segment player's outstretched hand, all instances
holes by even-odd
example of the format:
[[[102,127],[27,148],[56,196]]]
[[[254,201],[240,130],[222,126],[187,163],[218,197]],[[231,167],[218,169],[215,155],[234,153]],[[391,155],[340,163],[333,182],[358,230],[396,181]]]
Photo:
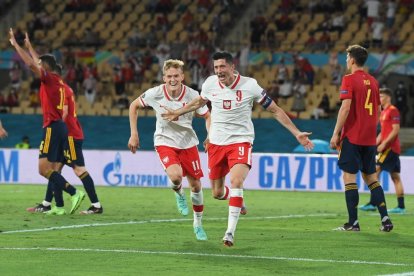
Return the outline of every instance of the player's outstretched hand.
[[[9,40],[12,46],[15,47],[17,44],[13,31],[13,30],[11,27],[9,30]]]
[[[340,140],[340,136],[338,135],[333,135],[330,141],[330,145],[331,149],[333,149],[337,150],[339,148]]]
[[[304,150],[310,151],[312,150],[314,146],[313,142],[309,139],[309,136],[313,133],[309,132],[300,132],[296,137],[296,138],[301,145],[306,149]]]
[[[174,110],[171,109],[164,106],[162,106],[166,111],[166,112],[161,114],[162,118],[171,122],[171,121],[178,120],[176,119],[180,116],[176,114]]]
[[[29,37],[27,32],[26,31],[25,36],[24,43],[26,48],[30,48],[31,44]]]
[[[128,148],[129,148],[131,152],[135,154],[136,150],[140,148],[139,137],[137,136],[131,136],[128,143]]]

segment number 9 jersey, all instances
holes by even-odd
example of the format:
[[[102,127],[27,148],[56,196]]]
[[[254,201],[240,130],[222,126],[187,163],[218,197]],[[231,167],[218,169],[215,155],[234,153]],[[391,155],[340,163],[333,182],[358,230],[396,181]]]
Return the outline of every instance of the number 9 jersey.
[[[342,80],[340,91],[340,99],[344,100],[348,99],[352,100],[349,113],[342,130],[341,141],[346,137],[352,144],[366,146],[376,146],[376,140],[380,100],[379,95],[379,88],[377,80],[372,76],[362,70],[358,70],[351,74],[345,75]]]

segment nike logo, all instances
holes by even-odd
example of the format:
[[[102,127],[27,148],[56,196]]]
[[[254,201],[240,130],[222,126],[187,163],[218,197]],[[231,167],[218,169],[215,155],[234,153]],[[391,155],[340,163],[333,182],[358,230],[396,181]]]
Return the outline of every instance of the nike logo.
[[[243,159],[243,157],[238,157],[238,161],[239,160]]]
[[[212,94],[212,96],[217,96],[217,94]]]

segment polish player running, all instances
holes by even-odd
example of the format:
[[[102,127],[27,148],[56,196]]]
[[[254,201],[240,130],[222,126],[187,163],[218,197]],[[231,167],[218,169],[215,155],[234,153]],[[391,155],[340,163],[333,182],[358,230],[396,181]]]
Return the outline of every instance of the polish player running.
[[[203,204],[203,194],[200,179],[203,175],[200,164],[200,160],[197,148],[199,142],[192,126],[193,113],[177,117],[171,121],[162,120],[161,114],[165,111],[163,107],[174,109],[184,106],[199,96],[198,92],[183,84],[184,76],[183,69],[184,63],[179,60],[168,60],[164,62],[163,71],[163,79],[165,83],[147,90],[139,97],[132,102],[129,109],[129,114],[131,134],[128,144],[129,148],[133,154],[140,146],[137,125],[138,109],[148,107],[152,107],[156,113],[156,129],[154,135],[154,142],[155,148],[159,156],[160,161],[172,184],[172,188],[175,192],[178,210],[183,216],[188,215],[188,209],[185,195],[182,186],[182,177],[186,176],[191,188],[191,197],[194,215],[194,232],[198,240],[207,240],[207,236],[202,226]],[[210,119],[210,113],[206,106],[195,109],[197,116],[205,117],[207,130],[209,129]]]
[[[208,157],[209,176],[212,186],[213,197],[219,198],[226,194],[229,189],[224,185],[226,176],[230,171],[230,180],[231,184],[229,205],[228,226],[223,239],[224,245],[229,247],[233,246],[235,232],[241,209],[243,205],[243,183],[247,176],[252,164],[252,145],[254,138],[254,130],[251,118],[251,113],[253,102],[259,103],[267,110],[273,113],[274,118],[290,131],[300,143],[308,150],[313,149],[313,144],[308,137],[311,133],[299,131],[282,109],[268,97],[265,90],[259,85],[255,79],[239,75],[235,70],[232,54],[226,52],[218,52],[213,55],[215,76],[211,76],[203,83],[201,95],[180,109],[168,107],[162,117],[171,122],[188,113],[203,107],[209,100],[212,104],[211,125],[209,130]]]

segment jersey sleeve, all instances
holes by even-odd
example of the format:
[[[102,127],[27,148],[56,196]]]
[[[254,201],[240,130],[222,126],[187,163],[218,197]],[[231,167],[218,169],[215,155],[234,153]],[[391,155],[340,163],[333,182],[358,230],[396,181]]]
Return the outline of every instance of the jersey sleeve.
[[[148,107],[148,106],[152,107],[153,105],[155,93],[155,89],[153,88],[149,88],[151,89],[146,90],[143,94],[138,97],[139,100],[144,107]]]
[[[210,100],[209,95],[209,88],[208,88],[209,86],[206,80],[202,85],[202,87],[200,95],[203,100]]]
[[[392,108],[390,111],[389,115],[390,117],[391,124],[398,124],[399,126],[400,122],[400,114],[397,108]]]
[[[341,100],[348,99],[352,99],[353,90],[352,89],[351,80],[348,76],[344,76],[342,80],[341,86],[340,89],[340,98]]]
[[[262,104],[264,100],[265,100],[267,95],[265,90],[259,85],[255,79],[252,79],[251,83],[250,90],[253,95],[253,98],[257,103]]]

